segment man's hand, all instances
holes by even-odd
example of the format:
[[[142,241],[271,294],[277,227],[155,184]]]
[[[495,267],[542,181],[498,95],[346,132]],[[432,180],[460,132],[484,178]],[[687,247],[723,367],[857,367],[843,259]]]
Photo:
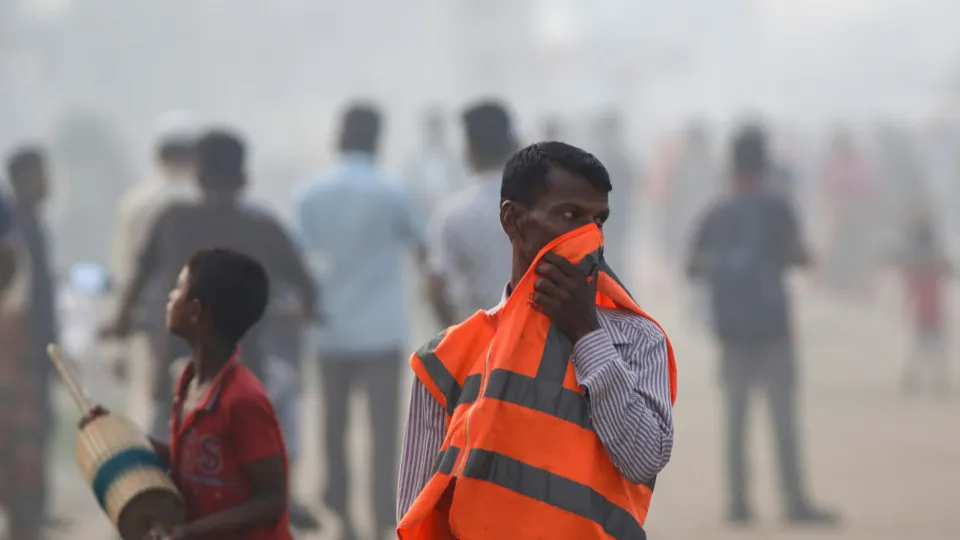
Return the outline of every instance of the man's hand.
[[[589,277],[564,258],[551,252],[546,254],[535,270],[539,278],[535,282],[533,300],[562,332],[574,343],[587,334],[600,328],[597,316],[595,290],[588,281]]]

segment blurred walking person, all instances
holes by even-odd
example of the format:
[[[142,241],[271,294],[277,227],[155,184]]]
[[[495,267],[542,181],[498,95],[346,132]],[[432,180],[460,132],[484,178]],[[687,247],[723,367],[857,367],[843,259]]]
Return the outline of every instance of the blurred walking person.
[[[914,332],[914,346],[904,366],[900,385],[904,393],[911,394],[931,387],[941,394],[949,388],[949,376],[946,313],[947,293],[945,283],[951,272],[951,265],[945,255],[941,235],[928,204],[915,196],[903,234],[903,244],[900,255],[900,266],[904,277]]]
[[[480,309],[488,309],[498,304],[502,295],[503,284],[509,275],[512,255],[510,243],[504,235],[497,212],[491,210],[499,207],[501,199],[500,187],[503,167],[517,147],[512,121],[506,107],[498,101],[485,100],[473,104],[464,112],[463,119],[468,161],[474,177],[470,185],[447,201],[431,219],[429,235],[431,282],[431,298],[439,320],[444,327],[464,319]]]
[[[28,330],[30,326],[29,301],[31,293],[30,262],[15,222],[15,215],[9,202],[0,197],[0,345],[0,449],[0,502],[6,511],[8,537],[17,540],[38,540],[40,536],[44,495],[44,445],[45,429],[42,411],[42,383],[39,379],[37,366],[29,363],[30,340]]]
[[[783,496],[788,520],[794,523],[836,524],[838,515],[813,505],[808,497],[801,463],[796,402],[796,364],[790,317],[789,295],[784,280],[788,269],[809,264],[809,256],[802,239],[797,218],[786,200],[764,188],[764,180],[770,169],[766,136],[757,126],[746,126],[737,133],[732,144],[733,193],[710,208],[696,230],[693,249],[688,265],[688,275],[705,279],[710,284],[714,330],[721,347],[721,377],[726,410],[728,518],[732,523],[745,524],[754,519],[747,483],[746,427],[750,395],[756,387],[766,392],[773,420]]]
[[[315,354],[319,357],[324,413],[327,469],[326,505],[341,518],[343,539],[357,538],[349,518],[350,484],[347,473],[347,430],[349,397],[354,389],[362,386],[367,392],[373,435],[374,517],[378,535],[395,527],[394,503],[396,491],[395,474],[398,461],[398,413],[401,364],[409,333],[403,274],[404,251],[413,250],[423,261],[426,251],[419,211],[400,183],[383,172],[377,164],[383,120],[377,107],[366,104],[356,104],[347,108],[342,118],[338,143],[339,161],[305,185],[297,203],[296,217],[300,236],[315,271],[315,278],[324,288],[323,305],[324,323],[317,333]]]
[[[137,264],[137,259],[157,218],[173,203],[194,201],[200,195],[195,183],[194,150],[198,132],[193,119],[188,113],[175,111],[164,114],[158,120],[158,137],[155,149],[156,171],[148,178],[131,186],[118,201],[111,255],[111,281],[118,292],[130,284]],[[159,278],[145,284],[133,317],[133,329],[144,338],[150,368],[147,372],[155,374],[151,383],[154,410],[149,432],[156,437],[165,436],[169,430],[167,423],[169,412],[163,406],[170,392],[167,376],[156,376],[163,367],[164,347],[167,340],[164,318],[169,286]],[[127,363],[125,358],[114,366],[122,380],[126,378],[123,367]],[[134,352],[134,340],[127,340],[126,357]]]
[[[213,130],[202,136],[196,146],[196,180],[203,195],[197,202],[182,201],[171,204],[160,213],[143,240],[130,278],[119,293],[119,306],[113,320],[100,331],[103,338],[127,337],[132,329],[136,309],[141,303],[149,285],[156,283],[168,290],[172,288],[181,269],[190,256],[200,250],[221,248],[234,250],[254,258],[264,266],[274,286],[295,288],[300,301],[301,314],[308,315],[314,312],[317,292],[297,249],[290,236],[277,219],[265,211],[246,202],[242,195],[247,184],[245,143],[237,136],[227,131]],[[153,389],[155,405],[154,437],[166,438],[161,429],[169,430],[173,380],[170,365],[189,354],[186,343],[165,332],[158,336],[157,361],[153,365]],[[257,324],[245,335],[243,361],[258,378],[264,379],[262,325]]]
[[[37,519],[55,525],[57,520],[48,520],[49,487],[47,481],[50,464],[47,459],[47,448],[55,420],[51,392],[51,375],[52,365],[45,354],[48,343],[58,343],[58,329],[56,317],[56,287],[50,254],[47,228],[42,213],[48,194],[47,164],[44,153],[40,148],[28,147],[16,151],[8,161],[8,174],[15,202],[13,210],[25,253],[29,260],[30,278],[30,292],[27,325],[27,343],[23,359],[24,367],[33,371],[32,377],[36,382],[39,421],[38,430],[23,437],[32,437],[40,448],[40,455],[45,461],[38,481],[40,490],[34,511]]]

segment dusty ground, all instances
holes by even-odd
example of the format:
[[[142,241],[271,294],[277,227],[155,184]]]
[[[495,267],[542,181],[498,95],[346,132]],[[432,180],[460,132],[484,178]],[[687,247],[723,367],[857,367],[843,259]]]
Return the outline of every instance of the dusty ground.
[[[840,531],[787,531],[781,525],[767,418],[762,406],[752,416],[755,498],[763,520],[751,531],[730,530],[722,525],[719,413],[710,340],[686,324],[681,314],[684,297],[667,284],[652,282],[640,298],[672,333],[680,368],[680,397],[676,410],[676,446],[672,462],[660,478],[648,526],[651,538],[669,540],[733,539],[805,539],[894,540],[948,540],[960,538],[960,428],[960,399],[904,400],[897,393],[896,384],[907,336],[899,320],[900,300],[892,283],[877,300],[859,307],[847,307],[811,292],[808,283],[799,283],[799,304],[804,380],[804,446],[815,498],[844,512],[846,526]],[[60,513],[76,521],[71,530],[55,538],[76,540],[110,539],[109,528],[71,462],[69,426],[65,426],[58,463],[56,504]],[[296,489],[310,500],[316,500],[321,474],[319,460],[304,461],[296,478]],[[363,417],[357,417],[353,436],[357,459],[366,456]],[[326,535],[312,538],[332,538],[337,526],[329,524]],[[316,406],[316,394],[309,395],[310,411]],[[317,426],[309,426],[308,437],[312,442]],[[315,455],[316,444],[308,445],[308,455]],[[367,513],[358,511],[355,517],[361,523]],[[107,384],[96,385],[106,393]]]

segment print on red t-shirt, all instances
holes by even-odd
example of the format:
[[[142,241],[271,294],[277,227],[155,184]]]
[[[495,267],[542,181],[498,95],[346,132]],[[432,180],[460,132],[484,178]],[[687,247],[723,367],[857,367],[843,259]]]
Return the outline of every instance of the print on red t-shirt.
[[[284,474],[287,474],[286,450],[276,414],[259,380],[236,356],[220,371],[205,397],[191,413],[181,416],[180,406],[193,373],[192,364],[185,369],[178,383],[174,403],[171,444],[171,473],[186,502],[189,521],[194,521],[229,509],[245,502],[252,496],[252,488],[243,470],[243,464],[278,454],[284,456]],[[288,516],[286,512],[279,522],[246,531],[227,534],[210,540],[292,540]]]

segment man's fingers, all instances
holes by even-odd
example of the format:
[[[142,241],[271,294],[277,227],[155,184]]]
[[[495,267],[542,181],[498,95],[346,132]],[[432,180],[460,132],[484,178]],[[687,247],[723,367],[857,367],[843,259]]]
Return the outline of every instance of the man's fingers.
[[[540,277],[534,283],[534,287],[535,291],[539,292],[546,296],[558,301],[563,299],[567,295],[566,291],[550,279],[544,277]]]
[[[546,313],[548,315],[552,317],[561,312],[561,306],[559,302],[553,298],[541,292],[535,292],[533,296],[533,301],[542,308]]]
[[[544,255],[543,259],[555,266],[565,275],[570,278],[578,278],[585,277],[583,273],[578,268],[565,258],[553,252],[549,252]]]
[[[572,279],[568,276],[555,265],[549,262],[541,262],[537,267],[536,271],[539,276],[550,280],[559,285],[565,284]]]

